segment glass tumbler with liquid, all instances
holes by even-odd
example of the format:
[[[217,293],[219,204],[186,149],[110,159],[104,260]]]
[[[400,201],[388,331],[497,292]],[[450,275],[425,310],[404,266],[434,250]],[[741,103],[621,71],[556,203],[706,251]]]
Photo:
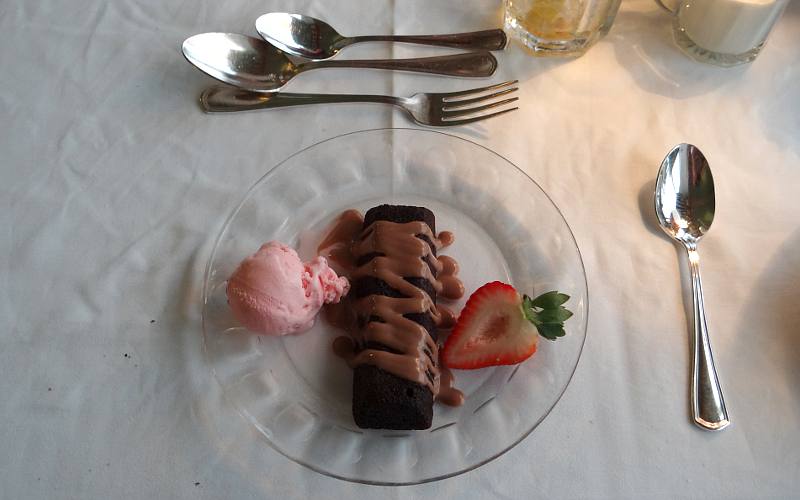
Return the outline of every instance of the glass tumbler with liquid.
[[[676,43],[687,55],[699,61],[727,67],[733,66],[753,61],[761,51],[772,28],[788,4],[790,0],[682,0],[677,6],[673,23],[673,32]]]
[[[507,33],[520,42],[538,56],[580,56],[594,43],[609,32],[620,5],[620,0],[505,0],[504,26]]]

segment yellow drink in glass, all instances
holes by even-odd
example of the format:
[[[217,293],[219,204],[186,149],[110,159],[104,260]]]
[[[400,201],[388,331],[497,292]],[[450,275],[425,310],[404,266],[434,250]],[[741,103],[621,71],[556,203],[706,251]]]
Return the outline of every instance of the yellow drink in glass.
[[[504,19],[505,29],[510,36],[516,39],[538,56],[580,56],[593,44],[609,31],[620,4],[620,0],[505,0],[505,12]]]

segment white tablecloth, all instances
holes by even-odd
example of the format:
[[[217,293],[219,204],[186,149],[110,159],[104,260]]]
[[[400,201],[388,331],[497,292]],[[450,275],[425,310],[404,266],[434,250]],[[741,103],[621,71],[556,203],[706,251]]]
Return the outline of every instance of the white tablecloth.
[[[500,24],[500,1],[346,0],[342,1],[6,0],[1,7],[0,173],[0,497],[9,499],[170,498],[557,498],[791,498],[800,491],[800,127],[800,2],[792,2],[759,59],[749,66],[725,70],[690,61],[672,44],[669,17],[648,0],[626,1],[610,34],[579,60],[532,59],[515,45],[499,56],[500,68],[492,81],[519,78],[521,110],[476,127],[451,130],[507,156],[537,180],[561,208],[575,234],[587,267],[591,306],[587,342],[574,379],[552,414],[514,450],[478,470],[433,484],[399,488],[363,486],[330,479],[288,461],[266,446],[244,446],[260,437],[236,415],[211,411],[220,393],[201,355],[200,288],[212,241],[237,199],[267,168],[297,150],[340,133],[385,126],[411,126],[400,112],[374,105],[319,106],[248,114],[204,115],[195,103],[200,89],[213,82],[184,61],[179,46],[188,35],[206,31],[254,32],[252,21],[266,10],[296,11],[322,17],[347,34],[451,32],[489,28]],[[710,160],[717,184],[717,219],[701,250],[712,341],[733,425],[721,433],[705,433],[688,423],[687,282],[678,250],[650,225],[650,194],[659,163],[669,148],[680,141],[698,144]],[[410,94],[466,88],[475,82],[374,71],[328,70],[302,76],[290,90]],[[347,49],[352,57],[441,53],[429,48],[375,44]]]

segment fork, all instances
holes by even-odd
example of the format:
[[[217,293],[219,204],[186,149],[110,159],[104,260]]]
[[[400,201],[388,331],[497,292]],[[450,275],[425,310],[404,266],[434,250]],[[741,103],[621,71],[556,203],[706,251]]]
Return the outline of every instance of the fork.
[[[395,105],[406,111],[414,121],[420,124],[432,126],[458,126],[494,117],[518,109],[518,107],[509,108],[486,114],[485,111],[517,101],[518,97],[494,100],[519,90],[513,86],[519,82],[515,80],[484,87],[446,93],[418,93],[406,98],[381,95],[347,94],[324,94],[268,93],[254,92],[232,87],[217,86],[208,88],[201,93],[200,104],[204,111],[213,113],[265,109],[310,104],[363,102]]]

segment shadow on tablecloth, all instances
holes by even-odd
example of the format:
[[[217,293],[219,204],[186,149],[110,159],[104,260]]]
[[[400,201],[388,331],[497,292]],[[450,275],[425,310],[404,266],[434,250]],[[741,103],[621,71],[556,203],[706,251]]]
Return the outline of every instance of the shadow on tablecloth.
[[[740,330],[730,333],[733,339],[726,356],[732,373],[722,374],[724,387],[728,387],[731,393],[729,408],[735,418],[737,406],[742,408],[741,416],[753,420],[745,423],[753,426],[778,425],[777,421],[784,420],[791,415],[800,416],[800,229],[797,229],[772,256],[765,256],[767,264],[754,286],[741,311],[737,325],[744,325]],[[758,374],[757,377],[738,378],[734,367],[751,365],[738,373]],[[744,412],[745,405],[751,407]],[[778,415],[771,413],[779,409]]]
[[[672,35],[672,23],[670,15],[654,5],[651,10],[643,12],[621,10],[607,38],[613,42],[618,63],[627,70],[638,86],[648,92],[675,99],[685,99],[709,93],[739,81],[751,65],[746,65],[722,70],[717,67],[698,63],[685,56],[674,43]]]

